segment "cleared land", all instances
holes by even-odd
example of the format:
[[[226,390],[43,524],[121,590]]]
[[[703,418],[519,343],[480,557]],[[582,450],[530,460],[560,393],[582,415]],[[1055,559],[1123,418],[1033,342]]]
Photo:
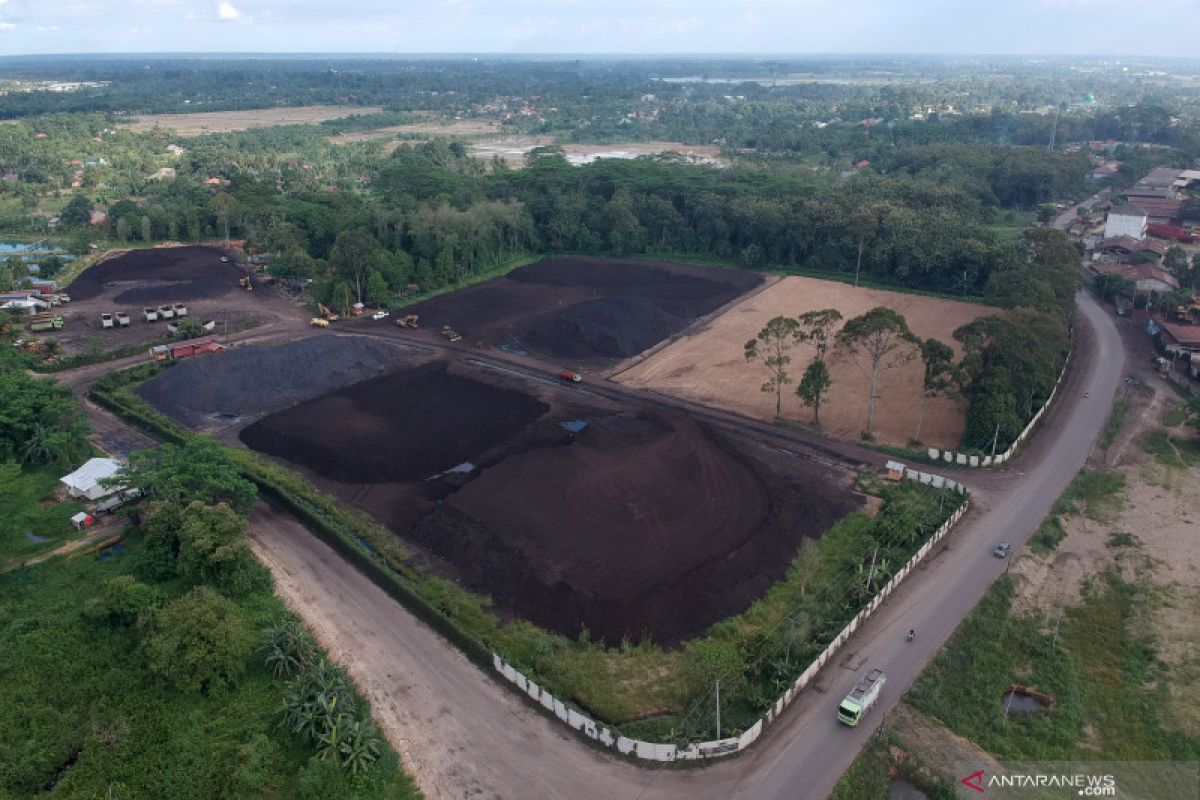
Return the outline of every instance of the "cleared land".
[[[422,328],[438,329],[447,324],[469,340],[520,354],[528,353],[577,365],[615,364],[617,360],[634,356],[685,328],[697,318],[715,310],[762,283],[762,276],[752,272],[706,268],[654,262],[551,258],[515,270],[507,275],[415,305],[409,310],[420,315]]]
[[[722,158],[717,146],[689,145],[679,142],[651,141],[614,144],[598,144],[570,143],[561,145],[568,162],[575,164],[584,164],[603,158],[631,159],[643,156],[672,152],[679,153],[693,162],[724,165],[729,163]],[[553,136],[510,136],[496,139],[476,141],[467,148],[470,155],[489,160],[495,156],[500,156],[510,168],[524,166],[526,155],[536,147],[554,144]]]
[[[377,113],[383,110],[377,107],[315,105],[309,106],[179,114],[142,115],[130,121],[118,123],[122,127],[138,132],[150,131],[159,128],[171,129],[181,136],[196,136],[215,133],[224,133],[284,125],[310,125],[352,115]]]
[[[233,255],[212,247],[189,246],[132,250],[96,263],[65,288],[73,300],[59,308],[65,319],[65,329],[51,333],[69,355],[88,349],[107,351],[168,336],[167,321],[146,322],[142,312],[143,307],[184,302],[190,317],[199,321],[215,321],[214,332],[234,331],[267,323],[285,317],[298,317],[297,308],[282,295],[256,281],[252,293],[241,288],[238,279],[248,274]],[[129,327],[102,328],[101,313],[126,312],[130,318]]]
[[[911,329],[921,338],[935,337],[950,345],[961,355],[961,348],[951,335],[959,326],[999,310],[980,305],[874,289],[856,288],[840,283],[800,277],[787,277],[750,297],[633,366],[613,376],[619,383],[648,388],[763,419],[773,419],[775,396],[759,391],[768,374],[760,362],[746,362],[742,348],[771,318],[781,315],[794,317],[809,310],[837,308],[847,320],[877,306],[887,306],[904,315]],[[874,434],[880,442],[903,445],[913,436],[917,424],[922,382],[920,360],[880,373],[874,425]],[[829,363],[833,384],[828,403],[822,407],[822,426],[838,436],[857,437],[866,425],[868,377],[848,356],[833,351]],[[940,397],[927,400],[921,432],[922,442],[939,447],[956,447],[964,427],[965,402]],[[782,417],[808,422],[813,413],[802,405],[792,386],[785,388]],[[794,348],[789,372],[797,382],[813,356],[811,349],[801,346]]]

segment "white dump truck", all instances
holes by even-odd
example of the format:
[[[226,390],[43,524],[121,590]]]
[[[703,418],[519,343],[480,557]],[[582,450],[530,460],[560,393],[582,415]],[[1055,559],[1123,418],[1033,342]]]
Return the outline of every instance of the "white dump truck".
[[[838,708],[837,716],[840,721],[851,726],[856,726],[869,709],[877,702],[886,679],[882,670],[876,668],[870,670],[851,690],[841,702]]]

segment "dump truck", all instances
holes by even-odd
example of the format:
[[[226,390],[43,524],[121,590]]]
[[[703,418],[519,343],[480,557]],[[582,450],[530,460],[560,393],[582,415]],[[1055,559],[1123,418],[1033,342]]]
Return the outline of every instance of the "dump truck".
[[[444,325],[439,334],[451,342],[456,342],[462,339],[461,335],[447,325]]]
[[[131,322],[129,314],[125,312],[115,312],[115,321],[119,327],[129,327]]]
[[[102,329],[114,328],[114,316],[110,313],[100,313]]]
[[[413,314],[409,314],[396,319],[396,325],[403,328],[408,328],[417,329],[418,327],[419,315]]]
[[[153,322],[158,320],[158,312],[156,308],[151,307],[147,307],[142,310],[146,322]]]
[[[173,306],[173,310],[176,317],[180,318],[188,316],[188,310],[186,305],[182,303],[175,303]]]
[[[64,327],[65,321],[63,315],[57,315],[46,312],[33,314],[30,319],[30,330],[36,332],[41,331],[58,330]]]
[[[582,381],[582,377],[580,374],[568,371],[563,371],[558,374],[562,380],[575,383],[578,383]]]
[[[159,319],[167,320],[174,318],[174,310],[172,305],[162,305],[158,307],[158,315]]]
[[[838,720],[850,726],[856,726],[861,719],[878,700],[881,690],[885,683],[886,677],[881,669],[873,668],[856,684],[841,702],[838,708],[837,715]]]

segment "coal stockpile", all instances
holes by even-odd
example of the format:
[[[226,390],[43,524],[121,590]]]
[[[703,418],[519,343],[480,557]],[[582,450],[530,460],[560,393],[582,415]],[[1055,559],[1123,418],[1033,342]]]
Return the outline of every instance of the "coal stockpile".
[[[84,271],[68,288],[72,299],[84,301],[125,285],[129,286],[113,297],[113,303],[136,305],[193,300],[214,297],[239,288],[238,279],[246,274],[232,261],[222,262],[223,253],[216,248],[197,246],[193,247],[159,248],[136,250],[102,262]]]
[[[390,369],[402,359],[402,351],[388,343],[357,337],[316,336],[280,345],[244,345],[222,353],[181,362],[136,389],[136,393],[163,413],[190,427],[199,428],[212,423],[214,415],[251,416],[275,410],[378,375]]]
[[[493,280],[420,303],[411,309],[426,327],[450,326],[468,339],[508,349],[580,362],[617,360],[634,356],[686,328],[697,318],[708,314],[762,283],[761,274],[739,270],[696,267],[656,262],[634,262],[591,259],[545,259]]]
[[[633,297],[608,297],[575,304],[531,331],[522,339],[527,345],[559,357],[574,358],[604,357],[623,358],[642,352],[686,326],[689,320],[669,313],[649,299]]]
[[[424,479],[475,458],[517,434],[550,408],[532,395],[453,374],[439,362],[364,381],[267,417],[241,431],[241,440],[251,448],[303,465],[326,478],[349,484]]]

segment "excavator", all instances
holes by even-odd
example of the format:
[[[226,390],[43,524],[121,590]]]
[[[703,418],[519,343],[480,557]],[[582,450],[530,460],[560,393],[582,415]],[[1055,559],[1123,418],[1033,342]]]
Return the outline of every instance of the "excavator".
[[[317,307],[324,320],[328,322],[336,322],[340,317],[322,303],[317,303]]]
[[[239,285],[248,291],[253,291],[253,284],[251,278],[246,276],[239,278]]]
[[[409,314],[396,319],[396,325],[402,328],[408,328],[417,329],[419,326],[419,315],[415,314]]]
[[[1194,315],[1200,315],[1200,293],[1193,296],[1190,303],[1186,305],[1179,305],[1176,310],[1176,317],[1178,321],[1191,323]]]

